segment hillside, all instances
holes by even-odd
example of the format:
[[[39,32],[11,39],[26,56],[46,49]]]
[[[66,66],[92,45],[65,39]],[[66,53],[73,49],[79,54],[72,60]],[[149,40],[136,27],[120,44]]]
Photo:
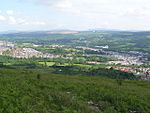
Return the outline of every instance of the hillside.
[[[133,81],[125,80],[125,81],[100,77],[80,76],[72,76],[53,74],[38,72],[27,71],[23,70],[10,69],[6,69],[2,68],[4,69],[0,69],[0,112],[3,113],[102,113],[100,112],[107,113],[146,113],[150,112],[150,82],[142,81]]]
[[[0,40],[16,42],[21,43],[26,43],[45,44],[61,44],[75,46],[89,46],[93,47],[98,46],[103,46],[107,45],[109,46],[109,50],[113,50],[134,51],[144,51],[149,52],[150,48],[149,46],[150,44],[150,32],[133,32],[117,31],[115,32],[111,31],[97,32],[87,31],[75,32],[69,33],[69,31],[64,32],[64,33],[60,31],[50,31],[44,32],[40,31],[42,32],[24,32],[5,34],[1,34],[0,36]]]

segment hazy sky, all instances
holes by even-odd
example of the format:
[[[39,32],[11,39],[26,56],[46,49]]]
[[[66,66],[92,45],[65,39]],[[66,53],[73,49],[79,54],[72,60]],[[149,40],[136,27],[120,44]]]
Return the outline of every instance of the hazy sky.
[[[11,30],[40,30],[63,29],[75,29],[79,30],[97,28],[115,29],[130,30],[150,30],[150,0],[0,0],[0,31]]]

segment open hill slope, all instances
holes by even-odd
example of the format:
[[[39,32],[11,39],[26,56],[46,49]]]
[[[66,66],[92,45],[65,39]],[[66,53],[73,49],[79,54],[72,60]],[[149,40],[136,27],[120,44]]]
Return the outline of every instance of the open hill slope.
[[[91,47],[107,45],[109,46],[109,50],[113,50],[134,51],[142,51],[149,52],[150,48],[150,32],[125,32],[117,31],[113,32],[109,31],[101,32],[93,32],[87,31],[89,32],[82,32],[70,33],[72,34],[65,32],[66,33],[58,32],[48,32],[25,32],[27,33],[22,32],[16,33],[4,34],[0,34],[0,40],[6,41],[10,41],[20,43],[24,43],[29,42],[27,43],[44,44],[59,44],[75,46],[85,46],[90,45]]]
[[[100,112],[107,113],[150,113],[150,82],[142,81],[124,81],[106,78],[100,77],[78,76],[72,76],[52,74],[46,73],[27,71],[23,70],[10,69],[6,69],[2,68],[4,69],[0,69],[0,113],[102,113]]]

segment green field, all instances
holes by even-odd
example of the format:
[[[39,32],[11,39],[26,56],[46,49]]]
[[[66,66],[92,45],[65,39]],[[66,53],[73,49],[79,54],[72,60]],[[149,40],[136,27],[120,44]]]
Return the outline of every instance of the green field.
[[[56,63],[54,62],[46,62],[46,65],[48,66],[52,66]],[[45,62],[39,62],[39,64],[45,65]]]
[[[28,71],[22,70],[6,69],[2,68],[4,69],[0,69],[0,113],[102,113],[100,112],[107,113],[129,113],[133,112],[140,113],[149,113],[150,109],[150,82],[142,81],[123,81],[121,86],[115,79],[112,79],[100,77],[76,76],[71,76],[52,74],[37,72]]]
[[[39,62],[39,64],[45,65],[46,63],[46,66],[51,66],[55,65],[55,62]],[[92,67],[92,65],[82,64],[72,64],[74,65],[84,67]],[[62,63],[64,64],[59,64],[59,66],[69,66],[71,64],[67,63]]]

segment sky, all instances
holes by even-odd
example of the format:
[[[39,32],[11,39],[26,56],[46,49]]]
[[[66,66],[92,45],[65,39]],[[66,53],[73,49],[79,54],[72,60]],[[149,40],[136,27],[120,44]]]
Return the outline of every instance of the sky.
[[[150,0],[0,0],[0,31],[17,30],[22,31],[26,31],[33,30],[31,31],[42,30],[65,29],[80,30],[93,29],[98,28],[109,29],[132,30],[150,30]]]

